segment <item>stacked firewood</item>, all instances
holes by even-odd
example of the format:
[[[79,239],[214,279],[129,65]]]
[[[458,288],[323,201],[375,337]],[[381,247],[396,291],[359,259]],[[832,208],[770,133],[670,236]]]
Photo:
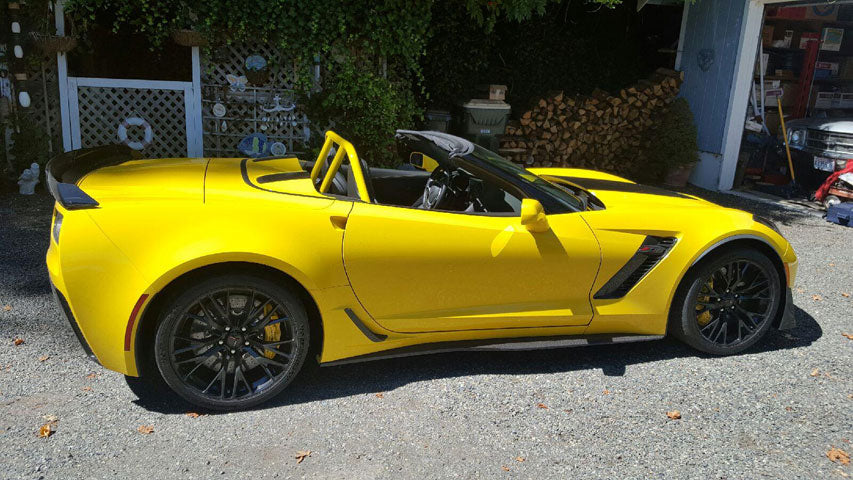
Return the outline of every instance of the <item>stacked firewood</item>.
[[[628,175],[642,168],[643,149],[650,147],[651,139],[647,132],[655,127],[656,119],[667,105],[677,97],[684,73],[666,69],[659,69],[649,78],[613,94],[598,89],[590,95],[569,97],[562,92],[555,92],[539,100],[517,120],[510,122],[501,141],[500,153],[507,158],[526,167],[573,167],[590,168]]]

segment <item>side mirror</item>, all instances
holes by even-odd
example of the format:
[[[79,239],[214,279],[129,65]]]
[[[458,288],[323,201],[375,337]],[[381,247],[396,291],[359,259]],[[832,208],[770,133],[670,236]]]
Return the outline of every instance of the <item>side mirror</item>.
[[[537,200],[529,198],[522,199],[520,220],[522,225],[529,231],[534,232],[544,232],[550,229],[547,218],[541,203]]]
[[[409,157],[409,164],[420,169],[424,169],[424,155],[419,152],[412,152]]]

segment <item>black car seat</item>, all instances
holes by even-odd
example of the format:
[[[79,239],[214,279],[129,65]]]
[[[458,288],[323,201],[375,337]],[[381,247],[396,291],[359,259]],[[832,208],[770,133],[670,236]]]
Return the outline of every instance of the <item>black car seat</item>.
[[[372,178],[369,166],[367,164],[363,159],[359,159],[368,195],[372,203],[376,203],[373,186]],[[353,169],[350,166],[347,170],[347,180],[346,184],[347,190],[347,196],[358,199],[359,195],[358,189],[354,177]]]

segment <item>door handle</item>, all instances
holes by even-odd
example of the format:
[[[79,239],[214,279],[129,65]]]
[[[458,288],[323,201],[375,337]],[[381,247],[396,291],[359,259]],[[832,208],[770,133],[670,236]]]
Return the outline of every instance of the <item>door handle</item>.
[[[330,221],[334,228],[338,230],[345,230],[346,228],[348,217],[344,216],[331,216]]]

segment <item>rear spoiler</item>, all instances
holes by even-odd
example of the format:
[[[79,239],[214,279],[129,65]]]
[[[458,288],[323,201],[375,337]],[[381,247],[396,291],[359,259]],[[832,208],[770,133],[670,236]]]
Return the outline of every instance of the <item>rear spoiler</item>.
[[[99,205],[97,201],[84,192],[75,184],[87,174],[102,167],[120,164],[124,162],[142,158],[138,152],[123,144],[111,145],[74,150],[58,155],[49,161],[45,169],[48,189],[55,199],[66,209],[77,209],[94,208]]]

